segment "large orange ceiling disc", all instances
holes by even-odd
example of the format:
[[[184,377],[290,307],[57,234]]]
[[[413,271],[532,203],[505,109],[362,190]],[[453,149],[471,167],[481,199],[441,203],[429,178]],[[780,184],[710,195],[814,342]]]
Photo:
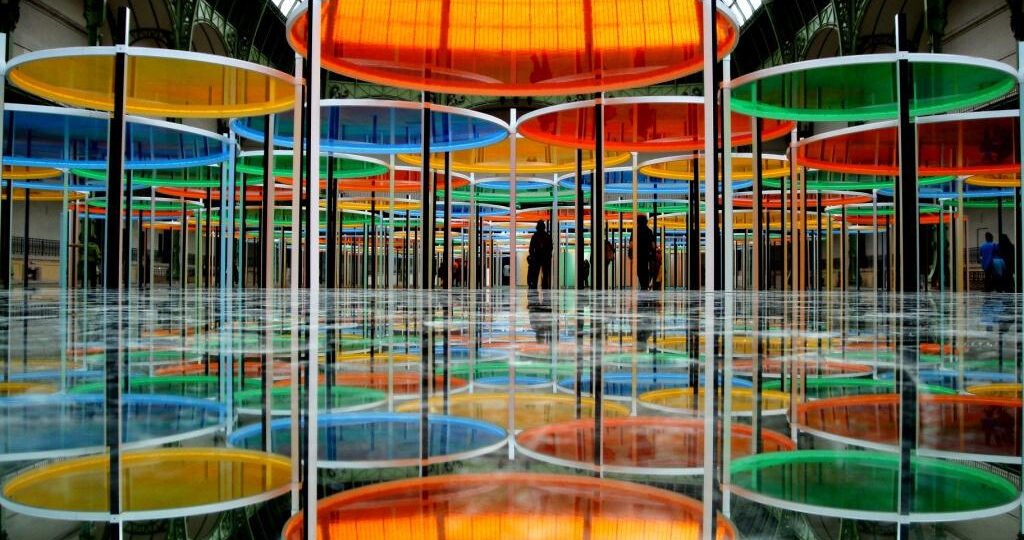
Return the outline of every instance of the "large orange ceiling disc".
[[[916,122],[918,133],[918,163],[920,176],[1020,174],[1018,110],[946,115],[920,118]],[[798,162],[800,166],[834,172],[891,176],[899,175],[897,127],[894,122],[883,122],[848,128],[810,138],[800,143]]]
[[[704,105],[702,97],[657,97],[612,98],[604,100],[605,148],[614,151],[660,152],[676,151],[702,151],[705,145],[704,128]],[[594,112],[595,100],[552,106],[524,115],[517,125],[518,132],[528,138],[550,144],[578,148],[595,148]],[[750,145],[753,140],[751,117],[732,113],[732,146]],[[763,123],[762,141],[773,140],[789,134],[795,126],[794,122],[766,119]]]
[[[424,91],[462,94],[507,96],[570,95],[645,86],[694,74],[703,68],[702,1],[696,0],[326,0],[321,4],[321,61],[324,68],[359,80]],[[717,54],[720,59],[733,51],[739,37],[738,26],[727,10],[717,9]],[[296,12],[288,21],[288,40],[293,48],[305,57],[309,10]]]

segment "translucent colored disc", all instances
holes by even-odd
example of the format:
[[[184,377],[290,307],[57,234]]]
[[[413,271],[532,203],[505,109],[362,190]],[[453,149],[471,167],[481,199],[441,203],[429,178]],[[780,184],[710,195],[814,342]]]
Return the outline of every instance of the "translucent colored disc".
[[[11,382],[0,382],[0,398],[31,394],[48,394],[57,391],[54,387],[45,384],[22,382]]]
[[[966,184],[983,187],[1001,187],[1012,188],[1021,186],[1019,174],[1008,174],[1006,175],[983,175],[973,176],[966,179]]]
[[[321,152],[332,152],[373,154],[418,153],[422,150],[422,112],[420,103],[392,102],[381,100],[324,100],[321,111]],[[438,152],[462,150],[495,144],[508,137],[508,128],[500,120],[478,113],[448,108],[431,112],[431,148]],[[292,148],[294,144],[294,113],[286,112],[275,116],[273,141],[277,147]],[[232,120],[232,126],[240,136],[262,143],[264,139],[265,123],[263,116]]]
[[[878,521],[897,521],[900,479],[900,455],[857,451],[803,450],[764,454],[737,459],[731,463],[731,491],[739,496],[779,508],[832,517]],[[1019,494],[1015,486],[1000,476],[964,465],[923,458],[912,458],[912,481],[915,487],[909,520],[917,522],[962,520],[1001,514],[1018,504]]]
[[[319,501],[317,526],[319,538],[344,538],[350,540],[421,540],[427,538],[444,538],[448,540],[555,538],[567,540],[634,540],[667,539],[694,540],[702,538],[702,505],[693,499],[667,491],[626,482],[577,476],[518,473],[504,474],[446,475],[389,482],[346,491]],[[287,540],[303,539],[302,515],[298,514],[287,523],[282,536]],[[716,540],[736,539],[737,535],[732,523],[718,515]]]
[[[568,173],[576,170],[576,150],[569,148],[552,146],[527,139],[519,139],[516,143],[516,174],[524,176],[546,174]],[[483,148],[454,152],[451,156],[451,167],[454,172],[505,175],[510,174],[510,145],[508,141],[503,142]],[[622,164],[629,160],[630,154],[622,152],[605,154],[604,165],[610,167]],[[404,163],[418,167],[423,163],[419,154],[402,154],[397,157]],[[431,169],[444,170],[444,154],[432,154],[430,161]],[[593,152],[584,151],[582,166],[585,169],[593,169],[595,164]]]
[[[218,397],[220,390],[220,379],[215,375],[185,375],[181,376],[167,375],[166,376],[144,377],[130,377],[129,382],[129,390],[134,394],[155,394],[188,397],[204,399]],[[68,390],[68,394],[102,394],[105,388],[105,382],[100,381],[76,385]]]
[[[928,452],[945,456],[1003,462],[1019,461],[1020,420],[1021,400],[972,396],[922,394],[919,403],[919,428],[918,438],[919,452]],[[895,451],[899,443],[899,419],[900,397],[897,393],[824,399],[801,405],[797,410],[799,429],[855,445]]]
[[[105,440],[103,394],[69,395],[23,396],[0,399],[0,461],[13,461],[77,455],[101,451]],[[211,401],[170,396],[124,394],[122,412],[124,419],[123,442],[129,446],[152,446],[190,439],[220,429],[224,420],[224,406]]]
[[[319,409],[334,412],[339,412],[363,410],[375,407],[386,401],[386,393],[372,389],[341,386],[331,386],[330,401],[327,401],[328,392],[326,386],[320,386],[318,390],[317,401]],[[241,414],[260,414],[262,410],[263,396],[263,388],[255,388],[234,393],[236,403]],[[275,415],[285,415],[290,414],[291,401],[291,388],[278,386],[271,389],[271,412]]]
[[[694,180],[694,157],[681,157],[680,158],[641,166],[640,172],[650,177],[668,180],[689,181]],[[776,178],[788,176],[791,172],[788,160],[768,158],[762,160],[762,178]],[[734,157],[732,165],[733,180],[749,180],[753,178],[753,172],[754,161],[749,157]],[[698,158],[698,178],[703,185],[705,164],[703,158]]]
[[[428,416],[429,457],[425,462],[420,459],[421,414],[417,413],[349,413],[318,416],[319,436],[318,466],[322,468],[364,468],[409,466],[447,462],[483,455],[504,446],[508,435],[503,428],[478,420],[438,415]],[[254,424],[235,431],[229,438],[229,445],[250,449],[261,449],[263,442],[263,433],[261,424]],[[273,453],[289,456],[291,452],[291,419],[273,421],[271,427]]]
[[[294,89],[289,75],[258,65],[213,55],[137,47],[128,47],[126,109],[127,113],[159,117],[193,117],[220,118],[268,114],[285,110],[293,105]],[[31,94],[67,105],[106,111],[113,111],[113,77],[115,58],[115,47],[53,49],[16,58],[11,63],[6,76],[12,83]]]
[[[879,394],[892,392],[895,387],[893,381],[876,380],[863,378],[807,378],[802,383],[802,393],[809,399],[818,399],[868,394]],[[955,394],[953,390],[941,386],[931,385],[919,385],[919,391],[934,394]],[[766,390],[779,390],[782,386],[781,380],[764,381],[762,388]]]
[[[333,178],[338,179],[363,178],[384,174],[388,169],[385,165],[373,161],[357,159],[353,157],[333,157]],[[236,170],[246,175],[255,175],[262,176],[264,169],[264,157],[262,152],[256,153],[247,153],[240,158],[236,165]],[[293,171],[292,166],[293,156],[289,153],[273,155],[272,175],[276,178],[286,178],[290,181]],[[324,181],[327,177],[328,157],[322,155],[319,167],[321,184],[325,185]]]
[[[107,166],[107,141],[109,122],[105,115],[53,107],[8,105],[3,112],[4,165],[39,167],[98,169],[105,170]],[[125,167],[129,169],[166,169],[215,164],[227,160],[227,148],[215,134],[202,131],[177,127],[171,123],[128,119],[126,124]]]
[[[685,373],[665,373],[643,372],[635,374],[625,372],[605,373],[602,377],[604,395],[610,397],[631,397],[634,393],[641,394],[660,389],[689,387],[691,382],[689,374]],[[574,377],[559,379],[558,386],[561,391],[574,392],[577,385]],[[580,377],[579,388],[582,393],[588,394],[592,393],[592,380],[588,373]],[[732,384],[738,388],[748,388],[752,385],[749,380],[734,378]],[[699,384],[703,385],[703,376],[698,376]]]
[[[731,104],[735,112],[758,117],[802,121],[825,121],[852,122],[896,118],[898,112],[896,54],[878,54],[802,62],[764,70],[734,81]],[[986,62],[973,58],[928,54],[910,54],[910,60],[914,78],[914,92],[911,103],[911,114],[916,115],[943,113],[996,99],[1016,86],[1012,67],[994,62]]]
[[[2,176],[3,179],[19,180],[34,180],[58,177],[62,173],[57,169],[41,167],[28,167],[3,165]]]
[[[678,388],[659,390],[641,394],[638,399],[641,406],[650,410],[678,414],[688,414],[695,415],[703,413],[705,388],[700,386],[696,391],[692,388]],[[765,390],[761,395],[762,415],[778,415],[785,414],[789,406],[790,396],[782,392]],[[755,396],[753,390],[742,388],[733,388],[731,392],[732,406],[732,415],[739,417],[748,417],[752,415],[755,404],[754,400]]]
[[[917,122],[919,175],[926,176],[1012,174],[1020,172],[1018,144],[1018,120],[1016,115],[992,117],[983,113],[974,118],[933,122]],[[893,127],[876,127],[812,139],[799,147],[799,162],[802,166],[837,172],[875,175],[894,176],[899,173],[897,128]]]
[[[515,403],[515,429],[525,429],[552,422],[563,421],[577,418],[575,397],[559,395],[520,394],[490,394],[455,395],[448,398],[448,412],[444,408],[445,403],[441,396],[432,397],[427,401],[430,414],[439,414],[443,413],[486,421],[507,429],[510,417],[509,412],[513,398]],[[602,403],[602,412],[605,417],[629,416],[629,409],[615,403]],[[583,397],[580,413],[582,417],[590,418],[594,416],[595,403],[593,399]],[[420,410],[420,402],[409,402],[399,406],[395,409],[400,412],[415,412]]]
[[[1019,399],[1022,393],[1022,385],[1018,383],[997,383],[995,384],[977,385],[969,386],[965,389],[968,393],[979,396],[999,398]]]
[[[893,188],[896,181],[896,177],[839,173],[819,170],[805,171],[806,179],[806,190],[811,191],[850,190],[867,190]],[[923,177],[918,179],[919,186],[927,186],[948,183],[956,178],[951,176],[939,176],[935,177]],[[777,189],[781,186],[781,180],[774,178],[764,180],[765,187]],[[816,194],[808,194],[808,201],[816,200]]]
[[[380,372],[373,373],[341,373],[336,375],[335,379],[338,384],[351,387],[365,388],[380,391],[389,391],[389,385],[395,397],[418,396],[420,391],[422,378],[419,373],[398,372],[389,374]],[[449,375],[447,383],[449,390],[457,390],[467,386],[467,381],[455,376],[454,369]],[[436,375],[433,381],[434,388],[440,389],[445,387],[445,381],[443,375]]]
[[[392,86],[435,92],[501,96],[518,95],[569,95],[648,85],[698,72],[703,66],[702,3],[695,0],[660,0],[637,3],[631,0],[541,0],[404,0],[382,4],[373,0],[328,0],[321,5],[321,57],[324,68],[357,79]],[[735,22],[721,12],[717,13],[719,59],[734,49],[739,35]],[[304,9],[289,20],[288,39],[294,49],[305,56],[308,15]]]
[[[291,481],[290,463],[285,459],[260,452],[219,448],[164,448],[123,453],[121,460],[122,520],[162,519],[223,511],[258,503],[287,492]],[[23,514],[59,519],[89,521],[105,521],[109,519],[109,458],[105,455],[59,462],[28,470],[10,479],[3,487],[3,504]]]
[[[604,106],[605,133],[604,138],[605,149],[616,151],[703,151],[705,143],[704,130],[704,106],[702,102],[642,102],[643,98],[610,99]],[[550,112],[538,111],[538,116],[532,116],[518,125],[518,132],[528,138],[554,145],[593,149],[595,145],[594,107],[566,109],[562,106],[550,107]],[[751,116],[732,114],[732,146],[750,145],[753,138]],[[796,125],[788,121],[769,120],[764,123],[762,140],[776,139],[789,133]],[[632,99],[633,103],[624,102]]]
[[[602,423],[602,469],[606,472],[645,474],[704,474],[704,420],[660,417],[627,417],[605,419]],[[585,419],[547,425],[523,431],[516,436],[516,443],[519,450],[536,459],[577,468],[594,469],[595,421]],[[732,425],[732,458],[742,457],[752,452],[753,432],[749,426]],[[771,452],[796,449],[796,445],[789,438],[769,430],[762,430],[763,452]]]

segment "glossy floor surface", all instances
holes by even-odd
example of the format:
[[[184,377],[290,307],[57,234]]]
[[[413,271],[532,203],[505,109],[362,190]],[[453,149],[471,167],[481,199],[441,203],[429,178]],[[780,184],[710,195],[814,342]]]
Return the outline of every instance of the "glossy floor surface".
[[[128,537],[261,538],[302,536],[302,516],[292,519],[288,461],[314,454],[306,443],[306,406],[317,406],[318,530],[323,538],[473,538],[634,538],[710,536],[757,538],[888,538],[904,520],[913,534],[959,538],[1012,537],[1020,527],[1022,299],[1014,295],[880,295],[872,294],[517,291],[324,291],[314,298],[301,291],[158,290],[111,295],[43,290],[14,292],[0,299],[7,313],[0,331],[0,465],[5,475],[0,501],[5,507],[1,525],[11,538],[60,538],[83,531],[99,535],[105,521],[121,521]],[[113,416],[105,391],[111,367],[120,372],[121,509],[111,509],[108,452]],[[377,509],[373,519],[353,520],[349,507]]]

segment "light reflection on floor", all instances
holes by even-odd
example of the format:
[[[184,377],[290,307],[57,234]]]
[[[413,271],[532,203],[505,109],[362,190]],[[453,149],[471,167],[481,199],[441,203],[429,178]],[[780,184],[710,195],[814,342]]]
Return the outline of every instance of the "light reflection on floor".
[[[309,296],[302,292],[161,290],[112,296],[44,290],[12,293],[3,299],[8,313],[1,329],[0,467],[8,474],[49,459],[93,454],[103,449],[103,372],[108,359],[121,359],[125,381],[125,442],[140,448],[165,445],[263,448],[262,411],[272,412],[271,450],[291,455],[293,382],[314,347],[319,366],[321,495],[418,475],[518,472],[599,475],[667,489],[701,500],[706,488],[734,484],[728,514],[744,537],[830,537],[855,528],[863,538],[892,535],[898,511],[895,494],[906,480],[901,423],[910,413],[919,417],[914,459],[938,459],[964,468],[915,479],[921,502],[912,512],[968,521],[959,525],[914,524],[928,537],[943,531],[971,539],[998,529],[1014,535],[1016,502],[998,494],[1007,485],[985,484],[990,476],[1018,483],[1021,451],[1021,297],[1013,295],[897,295],[791,293],[735,294],[542,291],[480,292],[330,291],[319,294],[318,340],[309,340]],[[775,469],[748,456],[758,453],[799,456],[795,449],[833,452],[810,465],[790,463]],[[13,538],[36,532],[34,518],[7,511],[3,523]],[[262,525],[279,531],[288,512],[284,510],[259,513]],[[715,467],[704,458],[707,433],[714,433]],[[880,460],[870,475],[854,469],[869,458]],[[962,477],[975,471],[990,475],[973,484]],[[733,461],[740,460],[734,477],[722,477]]]

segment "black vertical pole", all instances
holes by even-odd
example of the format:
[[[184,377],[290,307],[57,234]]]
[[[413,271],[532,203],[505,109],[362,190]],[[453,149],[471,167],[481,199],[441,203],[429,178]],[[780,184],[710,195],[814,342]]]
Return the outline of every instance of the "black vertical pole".
[[[753,236],[753,267],[752,278],[754,291],[761,291],[766,287],[763,279],[764,271],[763,248],[763,205],[762,196],[764,188],[763,179],[763,165],[762,161],[763,149],[761,141],[764,121],[760,118],[753,118],[753,136],[752,140],[753,160]]]
[[[576,169],[575,224],[576,264],[576,289],[581,291],[586,277],[583,273],[584,261],[585,260],[584,253],[585,244],[584,237],[584,202],[582,157],[583,153],[583,149],[577,149],[575,153]]]
[[[442,260],[445,274],[443,278],[445,289],[451,289],[451,284],[449,278],[450,270],[453,264],[452,258],[452,254],[449,249],[451,237],[451,200],[450,196],[452,176],[451,171],[451,159],[450,152],[444,152],[444,165],[445,169],[444,178],[444,208],[443,253]]]
[[[997,197],[997,229],[996,240],[997,244],[1004,231],[1003,216],[1003,197]],[[1007,254],[1000,254],[1001,257],[1007,257]]]
[[[687,234],[687,288],[691,291],[696,291],[700,289],[700,234],[699,173],[699,158],[694,156],[692,161],[693,165],[693,176],[688,187]]]
[[[104,287],[120,291],[122,283],[121,277],[122,237],[121,232],[122,220],[121,203],[123,195],[122,186],[124,171],[125,115],[125,103],[127,55],[123,49],[115,53],[113,89],[114,93],[113,114],[109,124],[108,141],[106,231],[107,246],[104,254],[105,264]],[[107,343],[105,357],[105,440],[108,450],[109,461],[108,478],[108,508],[111,515],[121,514],[121,488],[120,484],[122,427],[121,389],[122,369],[119,344],[120,332],[117,328],[114,343]],[[126,45],[130,10],[122,6],[118,11],[117,26],[113,36],[115,45]],[[114,310],[118,326],[120,326],[120,303]]]
[[[239,286],[245,289],[248,285],[247,279],[248,271],[248,249],[247,234],[248,230],[247,223],[248,198],[247,179],[245,175],[238,175],[242,182],[235,187],[240,192],[239,203],[239,214],[240,218],[239,231],[240,253],[238,262],[239,276]]]
[[[23,233],[23,287],[26,288],[29,286],[29,249],[30,225],[31,190],[27,188],[23,189],[24,195]]]
[[[263,168],[260,231],[259,235],[260,265],[260,286],[264,288],[270,288],[273,282],[272,275],[272,265],[274,237],[274,177],[273,173],[274,165],[273,123],[275,118],[271,115],[266,115],[264,121]]]
[[[326,169],[327,181],[327,207],[326,218],[327,222],[326,247],[326,288],[337,288],[338,233],[337,214],[338,193],[337,183],[334,179],[334,173],[335,159],[328,154]]]
[[[719,160],[721,149],[719,139],[722,129],[721,109],[719,105],[720,87],[723,77],[723,64],[717,60],[717,46],[715,45],[714,63],[711,68],[711,88],[705,88],[705,99],[710,99],[714,112],[711,132],[704,135],[710,138],[714,151],[712,156],[705,156],[705,176],[710,192],[706,193],[705,204],[713,205],[712,222],[705,224],[705,238],[714,238],[713,258],[716,272],[705,276],[705,287],[709,290],[719,291],[724,289],[724,262],[723,251],[724,239],[719,236],[721,205],[719,201],[719,184],[722,168]],[[703,31],[712,44],[718,43],[717,24],[712,24]],[[721,484],[716,483],[716,496],[720,495],[717,487]]]
[[[1016,273],[1015,278],[1015,292],[1019,293],[1024,291],[1023,283],[1024,285],[1024,270],[1021,266],[1023,262],[1021,255],[1023,247],[1021,242],[1024,241],[1024,221],[1020,217],[1022,198],[1022,186],[1018,186],[1014,191],[1014,208],[1017,209],[1017,215],[1015,231],[1015,247],[1013,256],[1015,260],[1014,268]]]
[[[912,69],[907,58],[902,58],[897,61],[899,105],[899,163],[900,167],[899,188],[899,244],[901,279],[901,291],[905,293],[916,293],[919,289],[919,263],[918,236],[919,232],[918,203],[917,147],[916,127],[911,123],[910,110],[914,82]],[[909,52],[910,48],[907,36],[907,25],[905,13],[896,15],[897,49],[901,52]]]
[[[372,192],[371,197],[370,228],[370,246],[368,280],[368,288],[377,289],[377,234],[376,223],[377,219],[376,202],[376,194]]]
[[[591,237],[591,269],[594,274],[593,289],[598,290],[604,290],[605,284],[604,224],[603,202],[604,164],[603,160],[604,146],[604,125],[603,104],[599,101],[595,106],[594,112],[595,118],[595,148],[594,157],[595,165],[591,183],[591,210],[592,216]]]
[[[204,251],[204,256],[206,264],[205,271],[205,282],[207,287],[211,287],[215,284],[212,278],[213,266],[213,230],[211,226],[212,198],[212,192],[211,188],[206,188],[205,207],[205,228],[206,248]]]
[[[131,276],[131,256],[132,248],[130,240],[130,233],[132,221],[132,204],[133,182],[133,172],[128,169],[125,173],[125,209],[126,223],[123,227],[123,236],[122,240],[124,248],[128,252],[123,258],[122,276],[126,286],[130,288]],[[26,210],[27,208],[27,198],[26,200]]]
[[[180,267],[180,285],[183,290],[187,285],[187,277],[188,263],[187,259],[188,243],[188,229],[187,218],[188,220],[186,201],[182,198],[181,215],[180,244],[180,255],[179,259]],[[245,231],[243,226],[242,234],[244,237]],[[244,273],[244,265],[243,264],[242,269]],[[244,213],[243,215],[243,223],[244,221]]]
[[[122,211],[124,167],[126,86],[127,70],[127,53],[120,49],[115,55],[114,62],[113,99],[113,114],[109,123],[107,167],[108,176],[107,180],[106,229],[106,249],[104,253],[104,284],[107,289],[120,290],[123,281],[121,276],[123,255],[122,232],[123,220]],[[127,45],[128,9],[120,8],[118,14],[118,29],[113,35],[115,45]]]
[[[422,143],[421,156],[422,160],[421,169],[422,188],[421,213],[421,225],[423,241],[421,259],[420,284],[423,289],[428,290],[432,289],[433,245],[434,208],[431,204],[431,193],[435,187],[435,183],[430,171],[432,120],[432,112],[428,105],[431,94],[424,92],[421,119],[421,135]]]
[[[7,177],[4,188],[5,194],[2,203],[2,216],[0,216],[0,281],[3,289],[10,289],[11,285],[11,241],[12,217],[13,180]],[[89,219],[87,211],[85,219]],[[88,243],[88,239],[86,239],[86,246]]]

